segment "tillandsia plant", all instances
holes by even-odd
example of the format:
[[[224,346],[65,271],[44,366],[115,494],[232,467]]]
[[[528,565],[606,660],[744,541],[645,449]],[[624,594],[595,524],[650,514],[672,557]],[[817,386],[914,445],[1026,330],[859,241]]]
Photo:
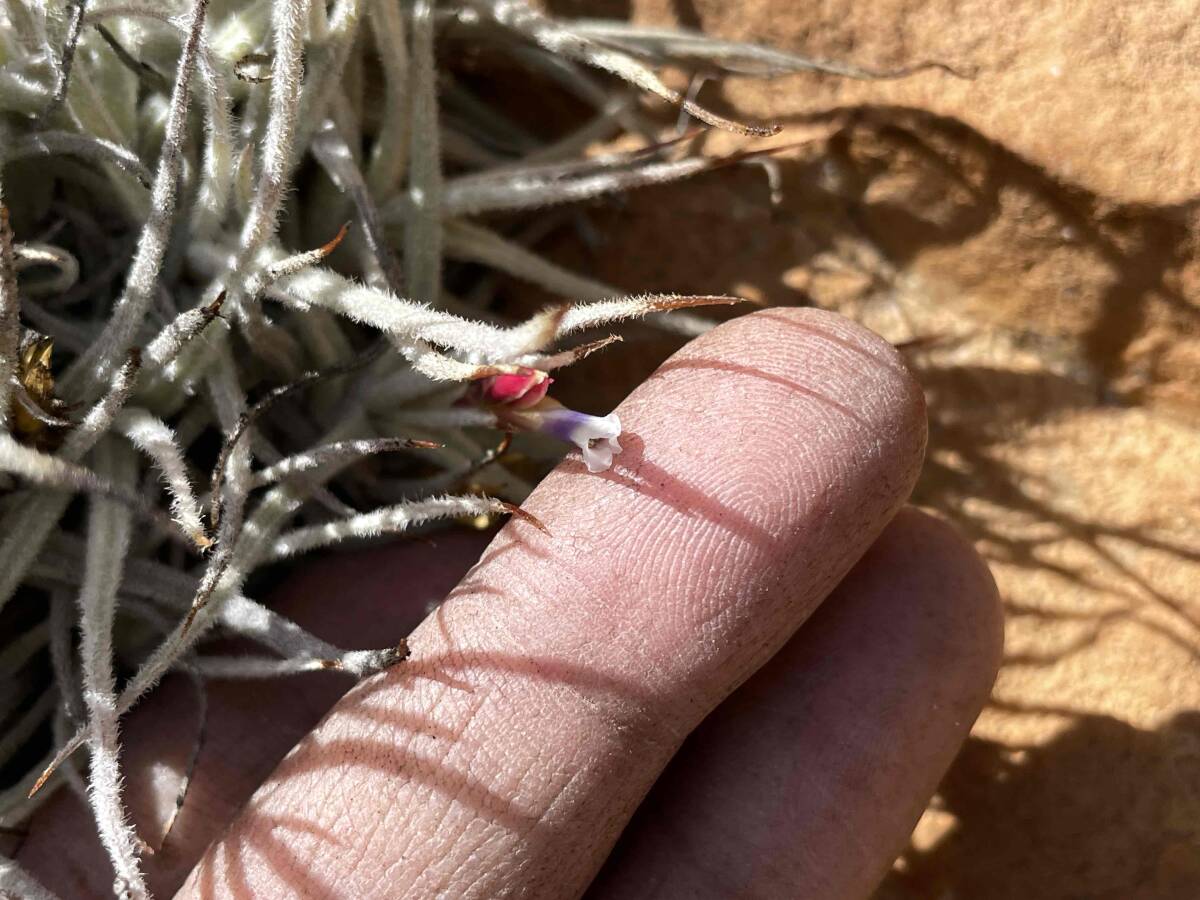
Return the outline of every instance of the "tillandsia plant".
[[[671,88],[657,73],[665,67],[706,77],[818,70],[853,77],[887,76],[684,32],[643,29],[619,22],[562,23],[517,0],[176,0],[7,0],[0,9],[0,729],[0,826],[12,832],[60,786],[85,795],[116,874],[117,896],[147,897],[139,856],[146,850],[121,801],[119,720],[169,671],[182,672],[196,686],[203,738],[204,680],[336,670],[359,678],[403,662],[407,649],[359,650],[334,647],[248,596],[255,574],[296,553],[466,517],[520,514],[530,475],[507,454],[513,434],[524,459],[549,461],[573,443],[592,472],[606,469],[620,451],[620,420],[574,412],[552,398],[553,373],[618,338],[588,331],[643,315],[653,326],[697,334],[709,324],[690,313],[663,319],[664,311],[736,301],[725,296],[626,296],[540,257],[524,239],[547,208],[763,157],[753,150],[717,159],[696,152],[687,121],[752,137],[775,129],[730,121]],[[591,110],[583,123],[537,138],[488,101],[452,64],[467,52],[516,62],[531,84],[554,84]],[[568,299],[518,323],[504,322],[493,304],[498,272]],[[50,896],[12,862],[0,859],[0,894]],[[262,649],[240,657],[210,648],[217,634],[243,636]],[[589,147],[620,135],[631,150],[596,154]],[[665,103],[682,109],[678,129],[660,124]]]

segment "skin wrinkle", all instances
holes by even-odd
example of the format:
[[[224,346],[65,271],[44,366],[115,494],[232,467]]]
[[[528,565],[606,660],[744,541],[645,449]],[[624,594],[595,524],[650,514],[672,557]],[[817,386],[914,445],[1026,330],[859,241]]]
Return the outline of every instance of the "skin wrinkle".
[[[342,806],[338,812],[338,817],[331,826],[335,833],[356,834],[355,840],[346,849],[345,854],[353,859],[347,864],[351,870],[357,868],[375,842],[375,837],[381,830],[386,831],[387,823],[383,817],[369,819],[363,827],[355,827],[355,821],[348,806]],[[348,767],[346,771],[339,773],[339,781],[352,783],[356,773],[354,769]],[[350,828],[339,828],[338,826],[344,819]],[[354,754],[353,748],[349,753]]]
[[[494,661],[486,651],[481,651],[489,675],[488,682],[489,699],[495,698],[500,709],[518,709],[521,697],[517,697],[515,704],[508,695],[508,686],[504,677],[505,671],[522,672],[543,681],[555,690],[540,693],[533,698],[542,704],[538,709],[529,711],[537,716],[546,718],[567,716],[576,711],[574,704],[560,699],[563,694],[569,695],[569,700],[586,699],[586,693],[572,685],[572,681],[581,682],[591,679],[589,673],[581,669],[573,675],[562,676],[565,667],[557,660],[539,660],[536,645],[528,646],[532,642],[523,640],[505,628],[504,637],[506,644],[514,648],[507,665],[493,665]],[[522,737],[520,717],[510,717],[511,725],[518,739]],[[609,689],[620,694],[628,688],[614,682]],[[604,711],[588,702],[599,718]],[[502,622],[494,626],[498,635]],[[486,617],[486,610],[479,611]]]
[[[489,680],[488,690],[484,690],[482,684],[471,691],[470,710],[467,720],[455,729],[455,734],[459,736],[468,725],[482,705],[482,699],[495,685],[495,680]],[[461,744],[449,743],[443,748],[439,748],[443,753],[434,767],[431,776],[435,778],[439,775],[438,766],[449,767],[456,761],[450,757],[455,751],[463,749]],[[453,662],[463,668],[471,668],[465,661],[469,652],[460,649],[452,651],[445,663]],[[455,808],[454,802],[445,804],[440,818],[434,823],[434,834],[441,833],[445,817],[450,816]],[[470,777],[469,773],[463,778],[460,792],[450,799],[456,801],[465,796]],[[440,708],[445,698],[455,692],[455,688],[447,686],[440,692],[438,704]],[[521,818],[509,817],[509,826],[516,831],[522,828]],[[468,797],[475,800],[470,806],[475,807],[482,805],[478,802],[478,791]],[[429,785],[426,792],[433,794],[437,793],[435,785]],[[413,742],[411,738],[405,744],[406,751],[410,751]],[[430,668],[438,669],[441,665],[435,660],[430,664]],[[411,849],[406,843],[404,850],[406,855]],[[369,847],[369,842],[364,840],[363,847]],[[414,648],[414,662],[417,655]],[[420,677],[418,672],[413,674]]]
[[[559,703],[557,708],[540,714],[547,716],[556,716],[560,719],[573,713],[577,714],[578,710],[569,704]],[[530,671],[538,672],[539,667],[536,663],[536,658],[529,658],[524,654],[515,654],[514,665],[528,665]],[[618,731],[620,726],[614,726],[606,721],[601,721],[601,725],[614,731]],[[515,796],[521,797],[520,785],[515,792]],[[587,676],[588,672],[581,672],[579,677]],[[552,698],[548,696],[544,699],[549,702]],[[434,833],[439,833],[441,829],[434,829]],[[556,684],[560,689],[564,685]],[[576,694],[573,696],[584,696]]]
[[[442,696],[416,675],[444,642],[438,628],[458,639],[473,635],[480,656],[454,678],[479,686],[499,676],[505,680],[504,705],[494,690],[482,691],[470,731],[489,734],[486,745],[465,734],[457,743],[461,753],[488,748],[476,765],[497,765],[494,779],[505,780],[515,768],[574,766],[580,782],[570,797],[551,778],[521,800],[525,810],[539,810],[538,825],[518,838],[503,820],[446,847],[417,846],[409,867],[461,870],[465,858],[491,860],[505,873],[511,854],[528,854],[529,877],[580,878],[598,863],[604,847],[570,838],[576,821],[603,822],[613,835],[674,749],[667,743],[651,750],[640,736],[610,723],[637,724],[639,703],[598,690],[597,676],[617,684],[641,682],[670,742],[747,675],[800,624],[827,586],[840,578],[903,499],[918,467],[923,440],[920,392],[891,366],[820,353],[821,369],[811,368],[813,339],[750,316],[695,343],[675,359],[714,359],[738,344],[737,363],[759,367],[768,375],[801,378],[805,393],[759,378],[743,397],[727,391],[719,372],[678,370],[658,375],[621,408],[631,430],[646,443],[619,456],[616,477],[633,475],[637,483],[614,494],[614,477],[580,479],[579,463],[567,463],[534,494],[529,508],[552,529],[549,540],[519,527],[507,530],[489,552],[492,561],[472,575],[521,600],[448,601],[434,625],[421,626],[412,642],[421,652],[412,664],[381,677],[401,709],[423,709],[437,696],[439,721],[458,719],[463,696]],[[404,729],[396,729],[393,740],[360,748],[356,765],[406,774],[391,802],[408,810],[410,833],[424,832],[434,820],[448,830],[469,823],[490,806],[485,796],[455,803],[431,795],[427,769],[434,761],[410,758]],[[519,576],[524,567],[547,565],[541,547],[554,554],[555,567],[582,575],[638,558],[639,594],[573,597],[545,578],[528,587]],[[712,442],[674,447],[683,435],[654,426],[682,395],[707,398],[694,420],[712,419]],[[803,444],[788,459],[768,459],[756,445],[735,448],[718,424],[749,418],[783,447],[802,435]],[[829,404],[816,405],[808,390],[860,410],[891,456],[860,448],[860,439],[829,421]],[[693,622],[706,619],[714,599],[700,579],[680,570],[681,559],[698,572],[731,568],[723,589],[728,625],[712,629],[698,646]],[[747,492],[724,475],[733,453],[740,471],[787,468],[764,497]],[[565,687],[546,680],[546,668],[569,660],[589,681]],[[534,648],[542,662],[489,670],[487,655],[522,655]],[[278,773],[284,779],[298,757],[316,756],[334,765],[350,748],[332,754],[312,740]],[[318,731],[354,743],[354,730],[335,712]],[[554,748],[565,740],[567,747],[587,748],[588,771]],[[810,311],[784,316],[843,330],[834,318]],[[566,829],[541,827],[552,800],[560,806]],[[628,630],[642,636],[644,651],[630,655],[619,639]],[[839,477],[812,484],[817,459],[827,460]],[[647,676],[641,658],[663,658],[667,673]],[[339,860],[317,850],[309,864],[342,869]],[[504,893],[508,882],[473,885],[483,895]],[[584,694],[606,711],[603,720],[571,694]],[[564,711],[551,720],[533,714],[550,702]],[[677,555],[644,552],[666,542],[681,547]],[[370,798],[359,798],[354,821],[370,815]],[[668,611],[652,605],[671,586]],[[697,563],[696,547],[710,553],[706,563]],[[800,595],[774,596],[782,584]],[[606,633],[605,622],[621,622],[621,628]],[[275,792],[263,812],[286,795]],[[596,793],[603,783],[620,789]]]
[[[872,364],[883,363],[903,378],[908,374],[907,368],[892,346],[875,341],[863,341],[861,330],[844,327],[849,320],[836,321],[839,317],[831,316],[816,327],[811,323],[798,320],[786,314],[778,314],[770,309],[758,313],[762,320],[774,322],[787,329],[803,332],[822,342],[826,342],[851,353]]]
[[[249,856],[251,861],[260,859],[291,888],[291,894],[309,897],[327,897],[336,895],[331,881],[323,881],[313,874],[302,851],[298,848],[299,842],[293,837],[290,845],[275,835],[281,827],[292,825],[287,830],[307,837],[341,846],[341,842],[332,829],[315,828],[307,818],[271,816],[266,819],[259,835],[252,841],[250,835],[238,841],[228,854],[240,893],[250,890],[243,858]],[[203,895],[214,900],[224,894],[215,892]],[[244,892],[238,896],[248,896]]]
[[[471,868],[471,856],[451,866],[440,881],[436,881],[440,867],[435,863],[421,872],[413,886],[414,890],[419,889],[419,896],[446,895],[437,890],[437,885],[453,881],[455,877]],[[476,847],[474,854],[485,855],[489,843],[500,840],[501,836],[493,832],[489,841],[488,819],[481,811],[471,816],[461,829],[462,838]],[[515,827],[513,831],[518,833],[533,828],[537,823],[537,817],[530,817],[527,822]],[[447,808],[446,815],[455,814],[461,816],[462,809],[458,807],[453,809]],[[448,836],[459,830],[452,826],[445,832]],[[467,896],[464,891],[455,891],[454,895]],[[452,839],[447,837],[438,844],[443,844]],[[440,855],[434,854],[433,859],[440,859]],[[514,791],[519,796],[519,788]]]
[[[567,780],[554,788],[554,793],[541,816],[531,822],[530,829],[540,823],[544,823],[553,826],[554,813],[560,799],[566,795],[574,784],[580,780],[585,770],[583,766],[576,766],[573,771],[568,771]],[[487,848],[483,843],[459,865],[458,872],[470,872],[477,857],[483,856]],[[452,880],[455,873],[451,872],[443,881],[428,887],[432,895],[443,896],[442,892]],[[475,866],[479,878],[485,878],[486,866]],[[462,891],[461,895],[465,897],[472,896],[468,885],[468,889]],[[531,760],[526,774],[533,770],[533,761]],[[494,835],[492,841],[500,840],[502,836]],[[487,821],[477,817],[476,822]]]
[[[786,388],[790,393],[808,397],[819,403],[828,405],[843,417],[855,423],[867,434],[874,434],[875,426],[850,406],[804,385],[793,379],[766,373],[750,367],[722,361],[698,359],[679,359],[666,362],[658,369],[656,374],[662,374],[681,369],[704,369],[729,373],[735,376],[743,376],[762,380]],[[732,392],[735,388],[732,383],[728,389]]]
[[[349,852],[354,858],[349,864],[350,871],[357,869],[368,856],[372,847],[375,845],[377,836],[380,832],[387,833],[390,815],[369,820],[366,828],[356,830],[354,820],[349,807],[343,807],[339,816],[347,820],[349,827],[344,833],[361,835],[354,842]],[[345,780],[352,780],[353,772],[347,771],[344,775]]]
[[[478,779],[481,784],[487,782],[486,770],[495,764],[498,775],[491,780],[493,793],[508,799],[509,809],[518,806],[525,794],[521,787],[533,771],[532,760],[527,761],[524,767],[508,768],[502,761],[489,758],[487,743],[478,748],[471,748],[481,752],[468,752],[464,745],[453,747],[452,752],[468,779]],[[519,817],[514,817],[511,831],[519,835],[531,829],[537,821],[537,811],[529,812],[522,809]],[[495,693],[504,702],[502,681],[498,681]],[[485,810],[479,810],[473,819],[486,819]],[[453,806],[455,810],[463,808],[456,796]],[[478,774],[480,769],[484,769],[485,775]],[[467,809],[472,810],[471,804],[466,804]]]
[[[469,775],[461,775],[449,767],[451,763],[449,758],[455,746],[451,745],[444,748],[439,748],[440,756],[430,756],[431,769],[428,775],[429,783],[424,783],[424,793],[418,795],[413,806],[424,805],[424,797],[428,795],[430,802],[438,800],[439,794],[450,802],[442,803],[439,817],[433,821],[433,834],[442,834],[447,820],[458,807],[457,803],[464,799],[471,801],[471,808],[481,810],[498,807],[503,801],[503,797],[497,797],[497,804],[489,803],[486,797],[480,797],[479,792],[467,791]],[[452,791],[441,790],[436,780],[443,777],[443,769],[456,773],[450,776]],[[501,816],[501,821],[506,821],[509,828],[521,827],[521,820],[513,816]],[[404,857],[411,855],[413,839],[411,835],[409,841],[402,844]],[[373,847],[369,838],[361,843],[365,853]],[[395,814],[390,810],[384,814],[389,817]],[[411,745],[407,745],[404,750],[411,753]],[[457,787],[454,786],[454,779],[458,779]]]
[[[625,735],[630,742],[640,746],[663,744],[674,747],[686,732],[662,721],[660,699],[649,685],[653,683],[649,673],[663,671],[662,664],[645,652],[637,658],[635,668],[642,666],[643,677],[635,679],[605,675],[587,666],[569,663],[562,657],[583,651],[583,645],[565,646],[560,657],[539,655],[536,632],[522,640],[510,626],[502,634],[516,651],[505,655],[506,664],[498,665],[486,654],[463,668],[478,671],[522,674],[545,682],[546,690],[539,695],[546,699],[564,697],[555,712],[566,721],[579,714],[581,706],[610,732]],[[508,587],[497,593],[518,597],[535,597],[538,585],[527,581],[517,572],[512,574]],[[581,585],[580,573],[572,572],[567,559],[550,559],[546,563],[560,579]],[[591,597],[585,594],[579,608],[585,609],[604,601],[604,597]],[[620,705],[620,716],[603,703],[601,696],[611,698]],[[473,585],[464,585],[465,594],[451,595],[470,604]],[[481,618],[487,619],[489,610],[481,607],[477,612]],[[496,635],[500,634],[496,623],[488,625]],[[614,628],[614,633],[627,634],[623,630]],[[623,653],[628,657],[628,647],[623,645]],[[662,737],[665,726],[669,733]]]
[[[576,674],[563,677],[564,671],[570,672],[571,667],[558,660],[548,661],[555,687],[569,691],[571,698],[586,706],[591,713],[615,733],[628,733],[639,741],[656,742],[661,723],[652,706],[653,695],[642,683],[651,679],[628,680],[602,678],[587,668],[575,667]],[[521,640],[510,626],[503,635],[512,646],[519,648],[513,660],[529,660],[529,673],[540,678],[547,678],[539,669],[539,651],[536,634]],[[642,671],[664,678],[662,664],[642,647],[628,647],[628,633],[614,625],[611,632],[620,635],[627,652],[636,651]],[[552,568],[555,574],[568,583],[586,588],[590,582],[583,577],[587,567],[574,570],[565,559],[547,558],[543,565]],[[626,700],[626,716],[615,717],[600,703],[588,695],[589,691],[605,693]],[[508,596],[535,596],[536,586],[516,571],[507,591],[497,591]],[[584,607],[605,602],[604,592],[580,592]],[[568,717],[573,710],[571,704],[562,704],[558,712]],[[474,591],[474,584],[464,583],[464,599]],[[670,744],[684,735],[671,735],[666,742]],[[481,612],[485,617],[488,611],[482,608]],[[621,561],[613,567],[619,570]],[[564,648],[568,654],[573,648]]]
[[[409,716],[406,729],[414,733],[414,738],[426,738],[432,741],[454,741],[457,736],[454,731],[437,723],[431,715]],[[400,714],[384,705],[377,709],[364,703],[352,710],[347,710],[347,715],[360,721],[370,722],[376,727],[388,724],[389,718],[394,722]]]

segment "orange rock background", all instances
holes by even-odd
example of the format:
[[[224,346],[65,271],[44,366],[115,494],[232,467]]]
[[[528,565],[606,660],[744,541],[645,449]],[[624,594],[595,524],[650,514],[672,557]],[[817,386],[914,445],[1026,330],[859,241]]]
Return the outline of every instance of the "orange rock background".
[[[773,209],[763,171],[747,164],[594,206],[585,215],[603,240],[597,248],[567,237],[541,249],[597,279],[631,290],[732,291],[777,304],[809,303],[850,314],[903,346],[930,395],[931,451],[916,501],[939,510],[971,535],[997,576],[1008,609],[1006,661],[990,704],[878,896],[882,900],[929,898],[1194,898],[1200,896],[1200,270],[1195,253],[1200,227],[1200,29],[1192,4],[1157,0],[1136,4],[1026,0],[995,4],[964,0],[815,1],[562,0],[545,4],[559,15],[623,16],[645,24],[679,24],[731,39],[759,41],[809,56],[886,69],[932,58],[975,73],[969,81],[931,70],[896,81],[854,81],[814,75],[707,85],[699,98],[722,112],[785,123],[781,144],[823,129],[824,137],[778,157],[783,202]],[[580,376],[622,366],[626,386],[671,349],[670,341],[650,338],[607,363],[589,359]],[[728,149],[733,138],[715,134],[708,148]]]

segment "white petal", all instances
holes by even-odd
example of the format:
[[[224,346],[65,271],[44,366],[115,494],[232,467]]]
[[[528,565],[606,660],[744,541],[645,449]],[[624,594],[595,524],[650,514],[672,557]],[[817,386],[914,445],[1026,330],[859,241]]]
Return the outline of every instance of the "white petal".
[[[606,442],[583,448],[582,455],[589,472],[596,473],[607,470],[612,464],[613,452]]]
[[[582,447],[583,457],[589,471],[593,473],[607,470],[611,466],[614,455],[620,453],[622,449],[615,438],[610,437]]]
[[[606,439],[613,440],[620,436],[622,429],[620,421],[616,413],[614,412],[605,417],[597,419],[594,424],[595,435]],[[620,448],[617,446],[618,453]]]

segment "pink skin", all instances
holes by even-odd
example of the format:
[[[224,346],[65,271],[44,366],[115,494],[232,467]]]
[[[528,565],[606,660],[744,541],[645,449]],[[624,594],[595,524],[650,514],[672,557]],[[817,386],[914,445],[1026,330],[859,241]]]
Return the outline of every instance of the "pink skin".
[[[999,613],[993,585],[972,551],[945,527],[906,513],[863,558],[906,498],[919,469],[924,443],[923,398],[890,346],[842,319],[814,311],[774,310],[735,320],[687,346],[619,407],[625,450],[605,474],[587,475],[574,455],[543,483],[525,506],[551,530],[547,537],[516,521],[499,534],[442,608],[416,628],[410,662],[350,690],[278,766],[195,869],[180,896],[578,897],[604,866],[594,897],[862,897],[891,860],[986,697],[999,658]],[[147,863],[160,893],[167,895],[257,782],[338,692],[327,680],[304,700],[294,685],[217,687],[211,739],[169,851]],[[405,632],[419,604],[451,579],[421,568],[432,553],[409,545],[315,568],[286,594],[323,635],[349,644],[352,630],[382,646]],[[64,795],[37,819],[21,858],[68,896],[90,896],[112,882],[78,827],[69,833],[73,801]],[[152,778],[147,759],[181,757],[190,732],[151,700],[130,723],[130,801],[139,822],[160,822],[175,782]],[[805,622],[838,584],[842,585],[813,621]]]

